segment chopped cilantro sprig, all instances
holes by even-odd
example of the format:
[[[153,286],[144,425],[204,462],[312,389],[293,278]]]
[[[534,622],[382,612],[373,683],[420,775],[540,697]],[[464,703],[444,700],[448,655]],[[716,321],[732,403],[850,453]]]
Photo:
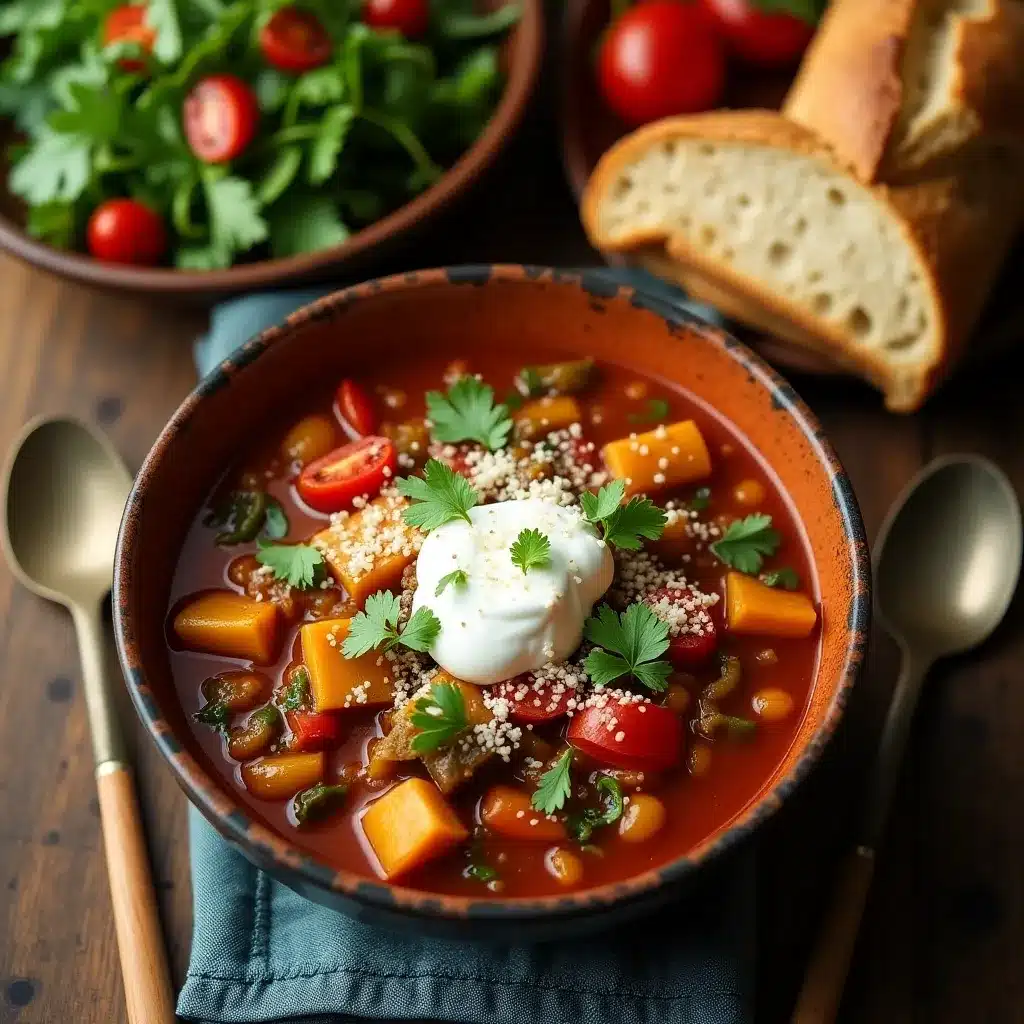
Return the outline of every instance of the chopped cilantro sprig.
[[[401,609],[399,598],[387,591],[380,591],[367,598],[364,610],[356,614],[350,622],[348,633],[342,645],[342,652],[345,658],[356,658],[378,648],[388,651],[400,644],[412,650],[423,652],[428,651],[440,633],[441,623],[428,608],[422,607],[413,614],[400,633],[397,627]]]
[[[326,577],[326,565],[322,553],[316,548],[307,544],[284,545],[271,544],[260,540],[257,543],[256,559],[261,565],[268,566],[276,577],[299,589],[310,589],[320,584]]]
[[[661,657],[669,647],[669,625],[656,616],[652,609],[644,603],[631,603],[620,616],[607,604],[600,605],[595,616],[587,619],[584,628],[584,637],[596,646],[587,656],[584,666],[594,686],[603,686],[625,676],[631,676],[649,689],[663,691],[673,667]]]
[[[432,424],[432,432],[435,439],[447,443],[474,441],[491,450],[496,450],[504,446],[512,424],[506,405],[494,403],[493,388],[472,376],[463,376],[452,385],[446,394],[432,390],[426,394],[427,415]]]
[[[550,769],[541,776],[538,787],[531,797],[531,807],[543,814],[548,815],[562,809],[571,794],[572,748],[566,748]]]
[[[756,574],[761,570],[764,557],[774,555],[781,543],[781,537],[772,526],[772,516],[765,514],[753,514],[731,523],[721,538],[710,545],[711,552],[722,562],[743,573]]]
[[[469,724],[462,692],[455,683],[433,683],[428,695],[418,698],[410,720],[417,732],[410,743],[414,753],[428,753],[449,745],[468,728]]]
[[[625,481],[615,480],[600,489],[598,493],[584,492],[581,497],[581,504],[584,516],[590,523],[601,526],[606,543],[624,550],[638,550],[642,545],[641,538],[656,540],[662,536],[667,520],[665,513],[645,497],[634,496],[624,506],[622,502],[625,495]]]
[[[407,523],[428,532],[458,518],[471,522],[469,510],[479,504],[480,496],[466,479],[440,460],[432,458],[425,464],[423,477],[403,477],[396,482],[400,494],[409,499],[412,504],[403,511],[403,517]]]
[[[545,567],[550,564],[551,545],[547,536],[537,529],[523,529],[510,547],[510,553],[511,561],[526,574],[532,569]]]

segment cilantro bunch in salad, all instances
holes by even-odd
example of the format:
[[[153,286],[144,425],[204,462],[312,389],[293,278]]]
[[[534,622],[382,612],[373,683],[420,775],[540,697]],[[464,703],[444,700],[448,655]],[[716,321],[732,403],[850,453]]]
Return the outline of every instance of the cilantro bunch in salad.
[[[194,270],[224,269],[241,260],[288,256],[337,244],[428,188],[475,139],[493,112],[502,85],[498,54],[502,35],[519,16],[515,4],[478,16],[470,0],[305,0],[297,5],[276,0],[155,0],[127,5],[101,0],[1,0],[0,32],[10,53],[0,64],[0,114],[14,119],[20,140],[7,150],[8,188],[26,203],[28,233],[58,247],[87,249],[97,258],[142,265],[166,264]]]

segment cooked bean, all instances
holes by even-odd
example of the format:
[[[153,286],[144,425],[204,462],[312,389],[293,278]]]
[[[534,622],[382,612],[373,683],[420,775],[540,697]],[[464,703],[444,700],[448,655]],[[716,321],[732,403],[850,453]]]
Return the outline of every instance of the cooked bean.
[[[755,479],[745,479],[736,485],[733,491],[733,496],[736,503],[744,508],[755,509],[762,507],[766,496],[766,490],[763,484]]]
[[[678,683],[670,683],[667,689],[665,699],[665,706],[679,716],[685,715],[690,706],[692,699],[690,692],[683,686]]]
[[[665,824],[667,813],[665,806],[657,797],[644,793],[631,796],[619,823],[619,834],[624,841],[637,843],[646,841],[655,835]]]
[[[282,731],[282,720],[279,711],[272,705],[267,705],[251,714],[245,726],[230,730],[228,741],[228,751],[230,756],[237,761],[246,761],[265,753]]]
[[[751,702],[754,713],[764,720],[770,722],[776,722],[785,719],[794,711],[794,700],[790,694],[780,688],[770,687],[759,690],[755,693]]]
[[[294,425],[285,436],[281,444],[282,455],[290,461],[305,465],[326,454],[337,446],[337,429],[333,420],[323,415],[312,415],[304,418]]]
[[[687,758],[687,770],[691,776],[699,778],[706,776],[711,767],[712,753],[711,747],[703,742],[692,745]]]
[[[582,880],[584,872],[584,865],[581,859],[573,853],[560,847],[555,847],[548,851],[545,857],[545,865],[548,871],[561,885],[569,887],[578,885]]]
[[[776,652],[773,648],[764,648],[755,655],[755,659],[759,664],[766,665],[774,665],[778,663],[778,656]]]
[[[384,422],[380,429],[382,435],[392,440],[399,455],[413,459],[417,465],[422,465],[428,457],[429,431],[423,419],[419,418],[399,423]]]
[[[237,713],[251,710],[267,699],[271,690],[271,680],[261,673],[247,670],[234,670],[221,673],[205,680],[201,688],[204,697],[208,703],[221,703],[231,712]]]

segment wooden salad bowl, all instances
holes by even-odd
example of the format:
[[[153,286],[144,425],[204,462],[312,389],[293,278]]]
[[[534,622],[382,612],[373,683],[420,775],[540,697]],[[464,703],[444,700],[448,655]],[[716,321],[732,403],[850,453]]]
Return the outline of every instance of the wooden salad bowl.
[[[818,423],[791,387],[742,344],[655,297],[610,283],[597,273],[570,274],[532,266],[482,266],[423,271],[362,284],[331,294],[255,337],[204,379],[180,407],[157,441],[138,475],[124,515],[115,563],[114,615],[120,659],[137,712],[187,795],[214,826],[257,865],[307,897],[376,923],[469,937],[538,938],[595,930],[668,901],[751,836],[776,811],[817,763],[840,718],[863,662],[870,616],[870,570],[864,529],[850,483]],[[823,613],[816,678],[792,744],[753,799],[729,822],[671,861],[614,884],[543,898],[471,898],[440,895],[377,881],[329,866],[304,852],[249,809],[212,765],[190,729],[175,692],[163,630],[177,554],[194,515],[221,473],[262,425],[267,409],[289,405],[317,381],[359,375],[386,354],[393,361],[468,351],[484,337],[493,346],[545,345],[571,356],[590,355],[685,388],[694,400],[750,437],[801,521],[813,566],[809,586]]]
[[[82,252],[60,249],[33,238],[24,229],[24,206],[6,189],[7,167],[2,152],[16,140],[11,126],[0,119],[0,247],[33,265],[83,283],[121,291],[213,301],[232,294],[324,279],[333,270],[342,267],[349,271],[367,267],[470,191],[508,144],[522,120],[539,75],[545,44],[543,0],[496,0],[486,6],[496,8],[513,2],[521,8],[521,18],[505,39],[502,50],[506,75],[504,90],[486,126],[477,139],[431,187],[391,213],[355,233],[341,244],[294,256],[240,263],[225,270],[188,271],[167,267],[147,268],[102,262]]]

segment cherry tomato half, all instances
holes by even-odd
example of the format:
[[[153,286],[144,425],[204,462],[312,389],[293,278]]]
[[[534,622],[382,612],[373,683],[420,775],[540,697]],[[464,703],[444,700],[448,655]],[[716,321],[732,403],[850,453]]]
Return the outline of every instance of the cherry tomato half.
[[[718,648],[717,628],[712,615],[713,606],[703,609],[703,615],[696,611],[696,603],[697,592],[690,588],[673,589],[666,586],[651,593],[646,600],[648,604],[654,605],[662,601],[667,601],[672,604],[689,605],[693,608],[693,612],[686,612],[688,619],[697,615],[705,621],[701,621],[701,632],[688,632],[670,636],[667,657],[676,670],[685,671],[700,667],[708,661]]]
[[[573,746],[602,763],[627,770],[646,771],[664,770],[678,763],[683,752],[684,738],[682,720],[668,708],[652,704],[637,704],[621,705],[613,702],[603,707],[591,707],[575,714],[567,732],[567,739]]]
[[[363,7],[363,22],[377,29],[392,29],[398,31],[407,38],[417,38],[425,34],[429,26],[429,7],[428,0],[365,0]]]
[[[98,259],[110,262],[143,266],[151,266],[159,263],[167,248],[167,236],[163,221],[157,213],[138,201],[126,198],[116,198],[105,201],[92,212],[87,227],[87,243],[90,254]]]
[[[776,67],[795,64],[801,56],[814,34],[815,28],[812,24],[788,12],[768,12],[759,10],[751,0],[700,0],[702,6],[711,18],[730,49],[746,61],[766,67]]]
[[[156,32],[146,23],[146,6],[142,4],[125,4],[111,10],[104,23],[102,37],[105,46],[120,42],[129,42],[137,44],[147,56],[152,53],[156,38]],[[126,57],[118,61],[120,67],[127,72],[143,72],[146,68],[146,62],[142,59]]]
[[[629,124],[637,125],[668,116],[697,112],[713,108],[720,100],[725,80],[725,63],[722,45],[703,9],[678,0],[647,0],[629,9],[611,26],[600,47],[597,71],[601,91],[608,106]]]
[[[294,735],[294,749],[305,752],[321,750],[337,744],[342,736],[342,723],[340,714],[332,712],[318,712],[288,711],[285,716]]]
[[[561,693],[555,693],[549,685],[542,686],[539,690],[534,688],[535,681],[532,674],[528,673],[498,684],[495,688],[495,696],[506,698],[509,702],[510,715],[516,720],[523,723],[538,723],[552,721],[565,715],[568,709],[568,702],[575,692],[565,687]],[[526,690],[520,698],[516,696],[517,692]]]
[[[184,101],[184,126],[189,145],[197,157],[207,163],[222,163],[238,157],[247,147],[255,135],[258,119],[258,103],[254,92],[245,82],[233,75],[219,74],[201,79],[193,88]]]
[[[301,73],[325,64],[330,60],[332,50],[330,37],[322,24],[313,13],[289,5],[278,10],[263,27],[259,34],[260,48],[266,61],[277,69],[287,72]]]
[[[336,399],[339,414],[348,426],[359,436],[365,436],[373,433],[377,427],[377,418],[372,401],[361,386],[351,379],[344,379],[338,389]]]
[[[369,436],[343,446],[308,464],[301,473],[296,485],[299,496],[313,509],[327,514],[351,508],[353,499],[365,495],[372,498],[378,493],[386,480],[392,477],[397,466],[397,454],[393,443],[386,437]]]

